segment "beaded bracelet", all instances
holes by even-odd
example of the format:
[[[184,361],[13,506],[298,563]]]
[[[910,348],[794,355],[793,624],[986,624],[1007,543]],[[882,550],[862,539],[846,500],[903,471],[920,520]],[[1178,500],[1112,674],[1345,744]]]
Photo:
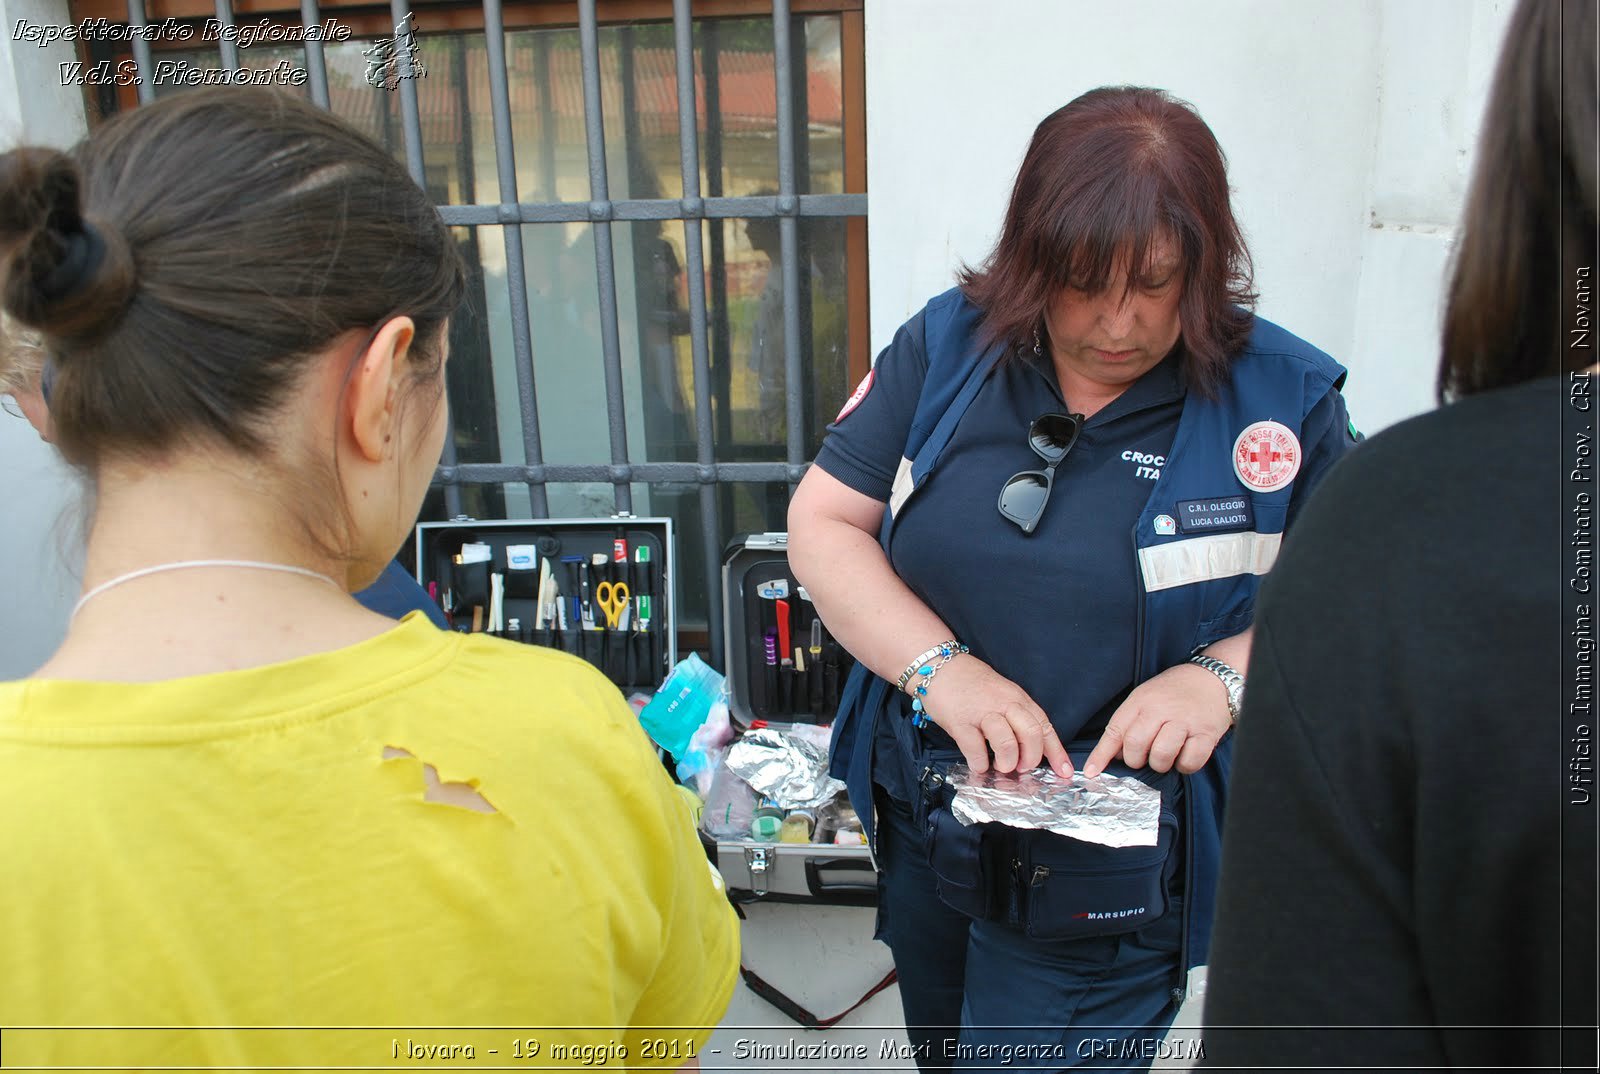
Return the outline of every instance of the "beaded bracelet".
[[[912,660],[900,675],[896,683],[896,689],[903,691],[911,678],[927,662],[945,653],[950,649],[960,645],[954,638],[949,641],[932,646]]]
[[[913,692],[911,724],[917,728],[925,727],[930,722],[930,718],[924,706],[924,701],[929,685],[938,671],[959,655],[969,653],[970,649],[965,645],[952,640],[937,647],[936,657],[930,659],[916,668],[914,673],[922,679],[915,686]]]

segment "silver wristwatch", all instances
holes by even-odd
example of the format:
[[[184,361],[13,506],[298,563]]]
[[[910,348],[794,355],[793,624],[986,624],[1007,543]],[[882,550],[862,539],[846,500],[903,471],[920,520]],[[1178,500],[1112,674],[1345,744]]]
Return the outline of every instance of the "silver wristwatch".
[[[1205,655],[1196,655],[1191,657],[1189,662],[1209,671],[1218,677],[1226,688],[1227,702],[1231,720],[1236,723],[1239,716],[1246,679],[1236,669],[1221,661]]]

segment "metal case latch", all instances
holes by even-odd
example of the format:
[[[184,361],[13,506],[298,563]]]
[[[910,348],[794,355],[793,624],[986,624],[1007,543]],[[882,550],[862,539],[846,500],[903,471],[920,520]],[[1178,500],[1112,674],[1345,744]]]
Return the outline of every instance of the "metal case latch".
[[[768,892],[766,875],[770,866],[769,848],[762,846],[747,846],[743,849],[750,878],[751,890],[756,896],[765,896]]]

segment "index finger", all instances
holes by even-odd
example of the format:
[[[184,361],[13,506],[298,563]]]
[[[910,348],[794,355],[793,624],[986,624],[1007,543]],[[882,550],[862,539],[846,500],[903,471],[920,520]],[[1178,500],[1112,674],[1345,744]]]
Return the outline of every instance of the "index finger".
[[[1116,758],[1122,749],[1124,738],[1123,731],[1114,724],[1108,724],[1100,740],[1086,760],[1083,771],[1086,776],[1095,776],[1100,774],[1104,767]]]
[[[1052,723],[1046,717],[1043,732],[1043,752],[1052,769],[1064,779],[1073,775],[1073,766],[1067,751]]]

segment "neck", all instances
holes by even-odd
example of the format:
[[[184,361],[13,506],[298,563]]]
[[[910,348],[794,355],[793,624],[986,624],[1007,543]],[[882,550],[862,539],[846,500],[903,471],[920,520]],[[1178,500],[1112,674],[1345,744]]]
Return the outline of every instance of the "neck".
[[[262,561],[302,567],[346,583],[347,569],[314,545],[282,495],[276,493],[279,482],[246,465],[209,456],[144,467],[108,465],[100,475],[85,560],[84,581],[86,588],[138,568],[175,561],[219,558]]]
[[[1070,410],[1086,418],[1090,417],[1119,397],[1128,386],[1107,386],[1089,380],[1080,376],[1059,362],[1055,362],[1057,381],[1064,401]]]
[[[339,589],[311,576],[236,567],[208,567],[148,574],[107,589],[82,606],[59,650],[34,677],[131,681],[173,678],[273,663],[350,645],[394,626],[393,622],[366,610]],[[296,567],[327,576],[348,590],[353,567],[317,548],[277,479],[231,459],[195,458],[137,467],[109,463],[102,468],[85,558],[84,591],[141,568],[184,561],[218,559],[256,561]]]

